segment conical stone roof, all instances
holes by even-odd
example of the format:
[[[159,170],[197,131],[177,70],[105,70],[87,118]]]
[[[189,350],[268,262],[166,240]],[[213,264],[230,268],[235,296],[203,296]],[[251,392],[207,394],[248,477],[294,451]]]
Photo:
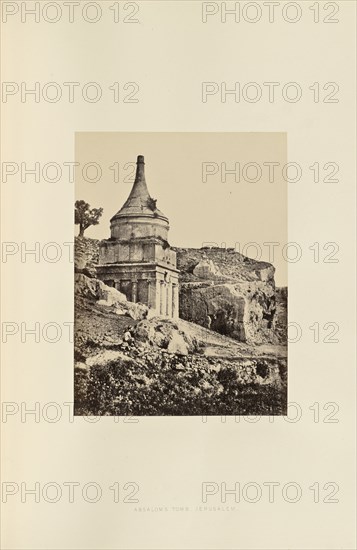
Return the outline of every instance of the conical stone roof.
[[[122,218],[149,217],[156,218],[160,218],[168,222],[168,218],[159,210],[156,207],[156,200],[152,199],[148,190],[145,177],[145,164],[143,155],[139,155],[137,159],[136,177],[132,189],[128,198],[121,209],[114,215],[111,221]]]

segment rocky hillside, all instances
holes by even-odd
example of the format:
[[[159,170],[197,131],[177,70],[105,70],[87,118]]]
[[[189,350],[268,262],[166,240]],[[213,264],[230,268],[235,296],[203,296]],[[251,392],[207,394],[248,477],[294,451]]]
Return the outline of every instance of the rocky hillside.
[[[184,320],[174,321],[156,317],[150,318],[148,309],[144,305],[127,302],[124,295],[94,278],[78,272],[75,276],[75,334],[74,345],[75,373],[74,396],[76,415],[255,415],[280,415],[286,413],[286,379],[287,365],[284,347],[266,345],[251,347]]]
[[[271,264],[250,259],[232,249],[214,248],[189,249],[184,248],[174,248],[177,254],[177,265],[180,272],[180,290],[179,294],[181,318],[252,345],[266,343],[287,345],[287,289],[276,289],[274,278],[274,268]],[[95,266],[99,258],[98,240],[76,238],[75,268],[90,276],[95,276]]]
[[[95,278],[95,266],[98,242],[88,239],[76,239],[75,280],[75,415],[151,415],[284,414],[286,410],[286,346],[268,344],[252,345],[248,342],[242,342],[199,325],[182,319],[174,321],[157,317],[151,317],[152,313],[145,305],[129,303],[123,294]],[[196,277],[198,271],[207,269],[198,262],[191,273],[187,270],[187,277]],[[215,287],[221,284],[218,279],[210,286]]]
[[[277,294],[274,278],[274,268],[271,264],[250,259],[240,254],[233,249],[213,248],[190,249],[176,248],[178,268],[181,272],[180,279],[180,316],[183,318],[241,341],[252,344],[271,343],[286,343],[286,328],[287,320],[284,316],[283,298],[287,299],[287,292]],[[281,306],[277,315],[278,301]]]

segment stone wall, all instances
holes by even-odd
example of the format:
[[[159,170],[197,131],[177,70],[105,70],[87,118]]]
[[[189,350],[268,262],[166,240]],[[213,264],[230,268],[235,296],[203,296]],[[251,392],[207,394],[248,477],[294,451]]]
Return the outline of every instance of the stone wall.
[[[109,239],[100,241],[99,248],[99,264],[107,264],[125,262],[155,262],[160,261],[176,267],[176,253],[170,249],[169,245],[163,240],[155,238],[149,238],[145,239],[133,239],[129,241],[121,240],[113,240]]]
[[[136,218],[132,220],[129,218],[113,218],[111,222],[111,237],[115,239],[130,239],[151,237],[153,236],[167,240],[169,227],[167,222],[168,221],[159,217],[156,218],[151,216],[146,218],[140,219]]]

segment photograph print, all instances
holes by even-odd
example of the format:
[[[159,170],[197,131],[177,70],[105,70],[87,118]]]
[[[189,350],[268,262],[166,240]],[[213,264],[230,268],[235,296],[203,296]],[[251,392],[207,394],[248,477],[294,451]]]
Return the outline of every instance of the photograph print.
[[[285,133],[145,133],[85,132],[76,134],[76,173],[74,213],[75,243],[74,305],[75,309],[74,342],[74,409],[77,416],[166,416],[287,415],[287,271],[286,251],[287,237],[287,137]]]

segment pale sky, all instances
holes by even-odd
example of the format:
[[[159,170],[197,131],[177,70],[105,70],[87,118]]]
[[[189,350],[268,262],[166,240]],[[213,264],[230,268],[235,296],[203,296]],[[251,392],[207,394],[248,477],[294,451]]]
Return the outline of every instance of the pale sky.
[[[243,247],[252,242],[257,243],[261,261],[269,261],[269,247],[262,243],[278,242],[273,263],[276,269],[276,282],[278,286],[287,286],[287,266],[282,254],[282,248],[287,241],[287,184],[282,175],[282,167],[287,161],[287,141],[285,133],[145,133],[85,132],[76,134],[76,162],[80,163],[76,173],[76,199],[83,199],[93,207],[103,207],[104,212],[99,224],[86,230],[86,237],[101,239],[110,237],[109,220],[122,206],[129,194],[134,180],[133,164],[139,154],[145,157],[146,179],[150,195],[157,200],[157,206],[170,220],[169,243],[174,246],[199,248],[206,243],[216,243],[220,246],[234,247],[244,252]],[[98,182],[85,181],[95,178],[97,168],[87,165],[87,176],[83,168],[88,163],[98,163],[103,171]],[[273,183],[269,181],[269,166],[262,163],[279,162],[275,170]],[[240,179],[234,174],[226,174],[226,182],[223,181],[224,166],[228,170],[237,169]],[[245,253],[250,257],[256,257],[257,247],[253,246]],[[250,181],[256,178],[257,170],[261,170],[261,179],[256,182]],[[206,171],[218,172],[207,176],[205,182],[202,174]],[[257,168],[252,165],[247,167],[247,163],[256,163]]]

